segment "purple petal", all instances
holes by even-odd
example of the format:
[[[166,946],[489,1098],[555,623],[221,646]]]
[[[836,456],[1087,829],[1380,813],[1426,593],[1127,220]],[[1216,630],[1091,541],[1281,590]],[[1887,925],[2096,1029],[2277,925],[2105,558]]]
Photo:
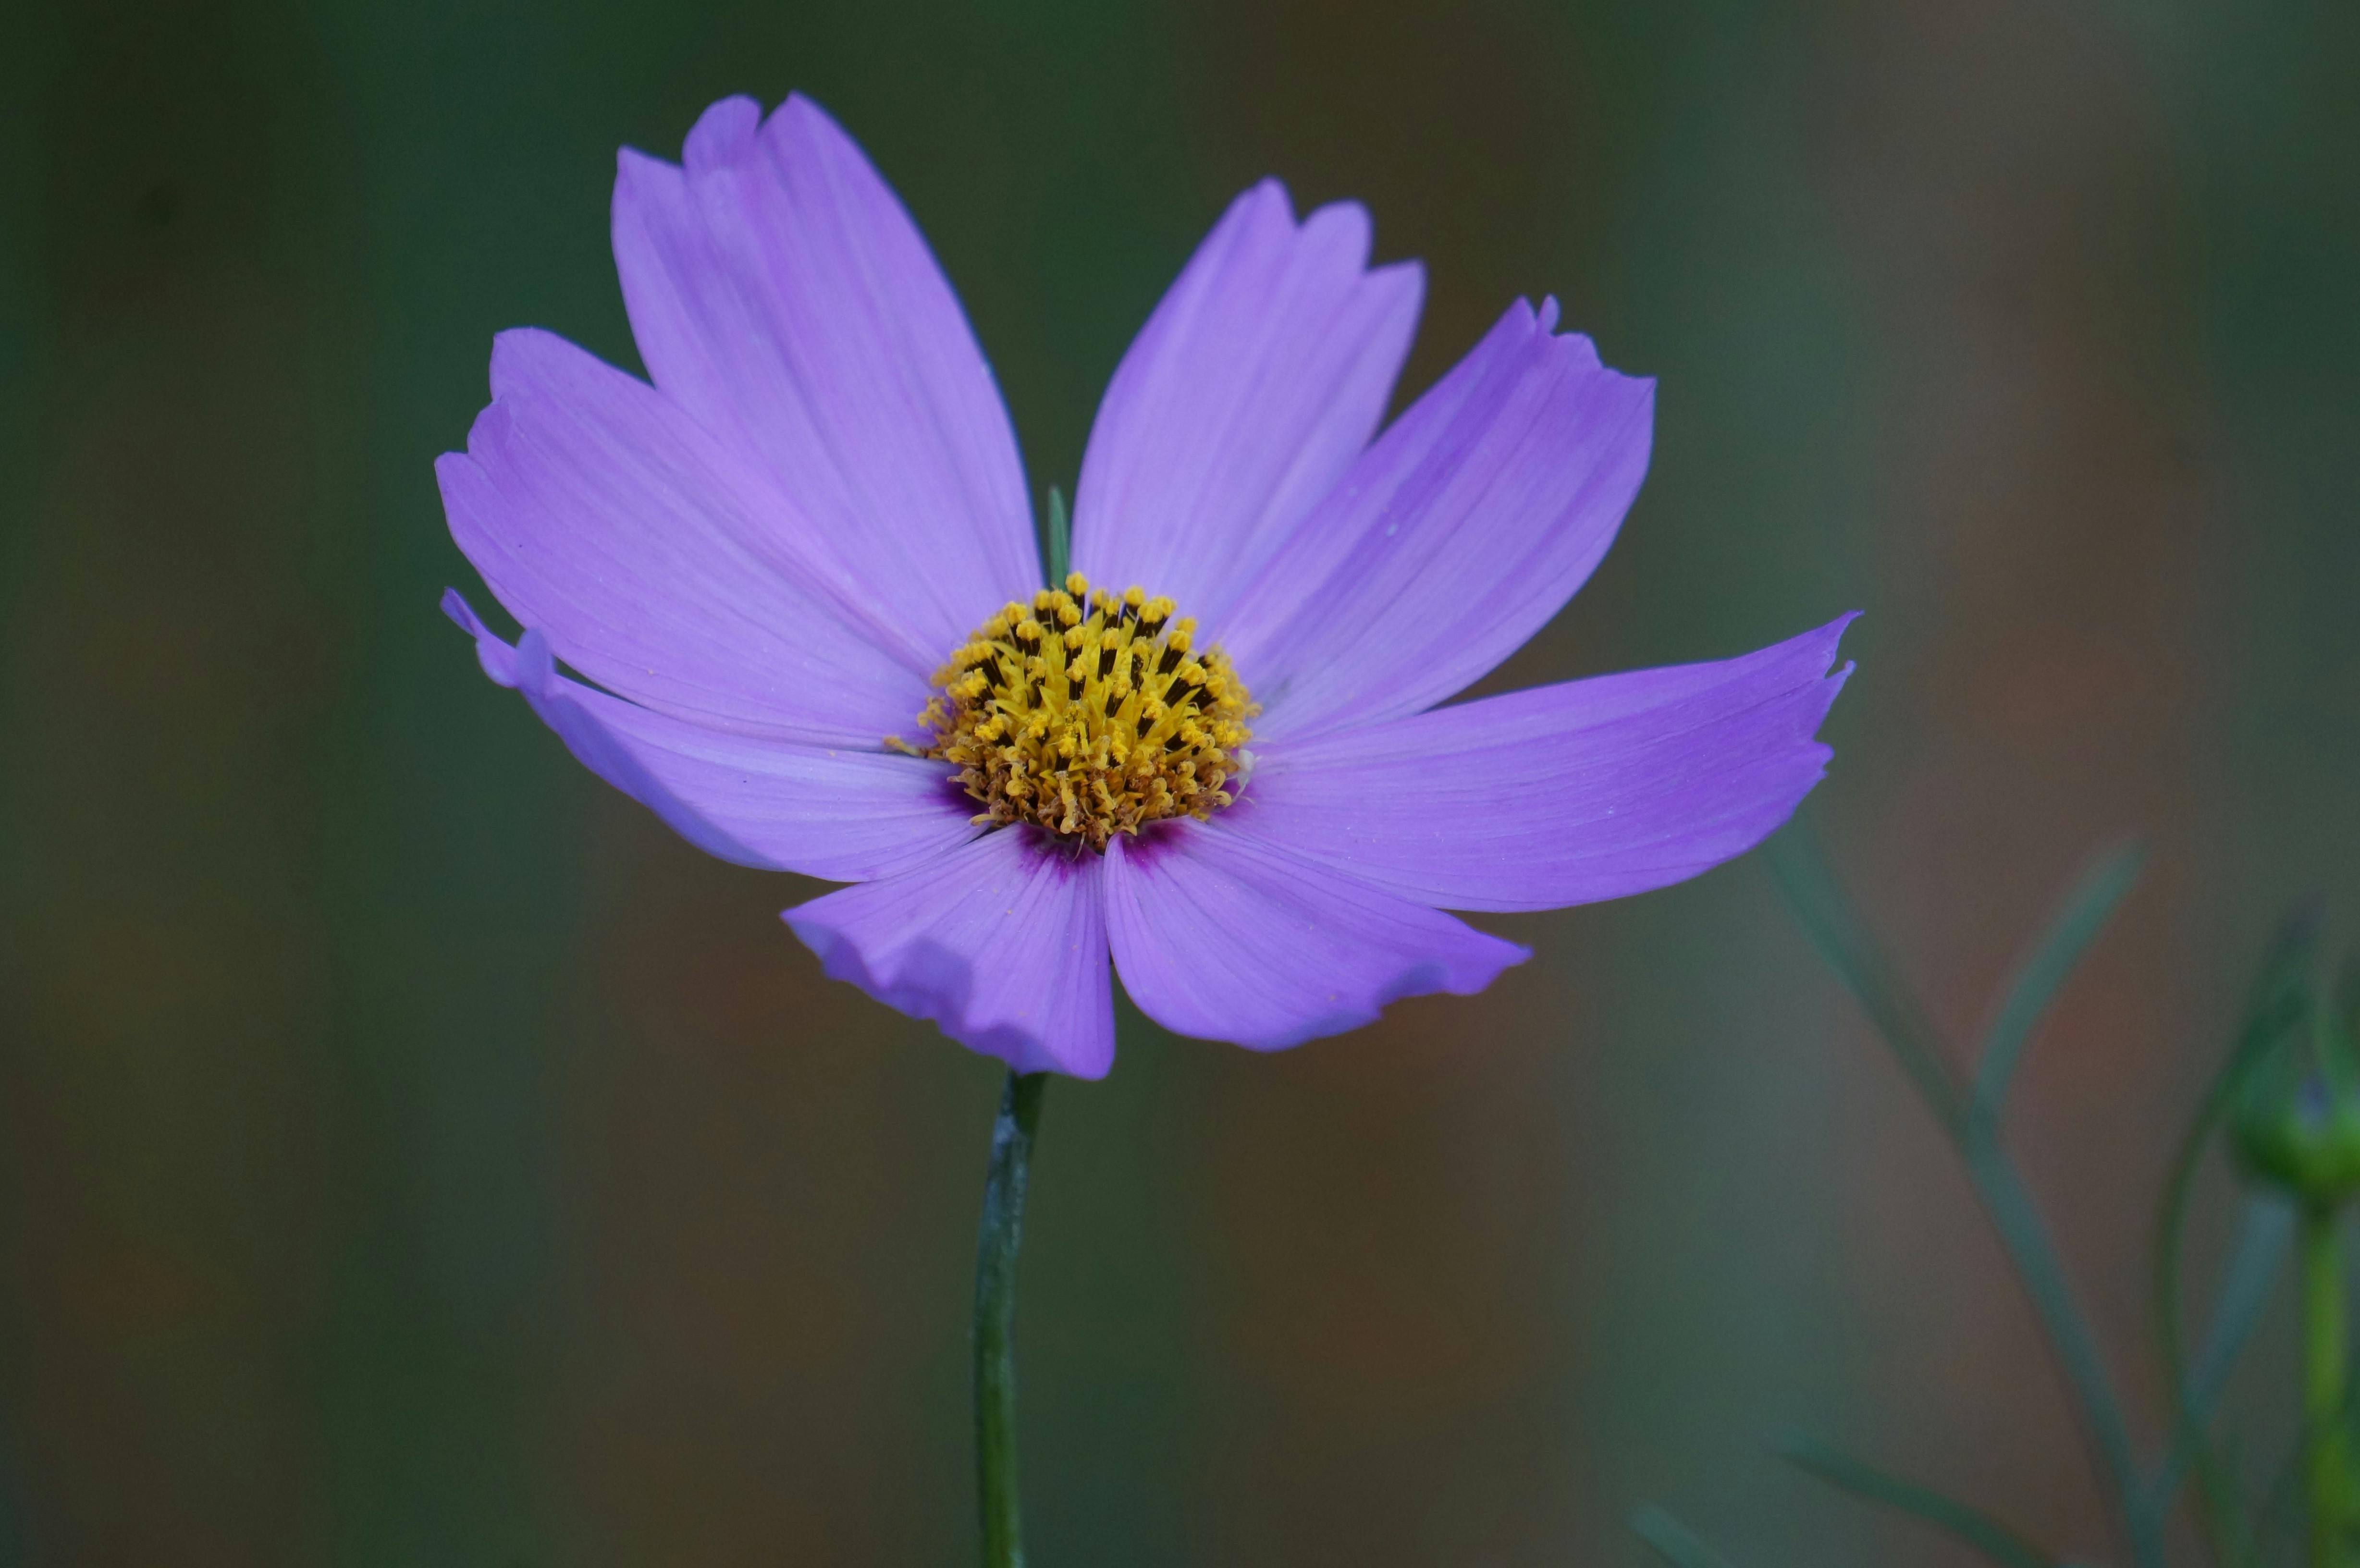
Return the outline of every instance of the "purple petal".
[[[760,474],[729,452],[654,390],[545,332],[503,332],[492,355],[493,402],[475,420],[465,453],[446,453],[436,465],[453,537],[517,620],[541,630],[564,661],[618,694],[695,724],[799,742],[873,748],[883,735],[910,728],[926,699],[925,663],[895,654],[820,566],[792,544],[803,524]]]
[[[1212,617],[1349,468],[1373,434],[1414,333],[1424,282],[1415,262],[1366,271],[1371,222],[1358,204],[1330,204],[1296,227],[1284,188],[1268,180],[1239,197],[1197,250],[1125,355],[1100,406],[1078,482],[1073,554],[1076,569],[1118,590],[1133,583],[1175,598],[1187,615]]]
[[[1648,459],[1653,384],[1603,369],[1586,337],[1554,334],[1555,301],[1536,315],[1519,300],[1470,354],[1388,430],[1262,570],[1231,611],[1209,626],[1265,711],[1258,735],[1301,735],[1417,713],[1465,688],[1538,630],[1580,586],[1606,550],[1644,476]]]
[[[1530,957],[1529,950],[1474,930],[1448,915],[1377,889],[1349,875],[1303,861],[1227,828],[1226,814],[1210,823],[1184,822],[1138,840],[1115,839],[1104,858],[1108,934],[1125,988],[1143,1011],[1174,1031],[1273,1051],[1364,1025],[1396,998],[1438,991],[1465,995],[1480,991],[1505,967]]]
[[[514,648],[486,629],[455,589],[443,597],[444,613],[475,639],[480,663],[495,683],[519,690],[538,714],[589,769],[645,805],[696,847],[732,863],[837,880],[861,880],[895,875],[946,855],[975,835],[970,803],[947,783],[942,766],[871,750],[832,750],[725,734],[638,707],[556,675],[547,640],[530,629]]]
[[[843,889],[786,911],[783,919],[821,958],[827,974],[905,1013],[935,1020],[945,1034],[982,1054],[999,1057],[1019,1073],[1052,1070],[1086,1080],[1105,1076],[1114,1055],[1109,964],[1100,891],[1103,860],[1093,854],[1072,855],[1026,827],[990,832],[917,872]]]
[[[997,607],[1038,587],[1040,569],[1020,460],[1001,398],[956,298],[907,212],[851,139],[811,101],[793,96],[764,123],[750,99],[730,98],[705,111],[683,147],[684,169],[627,149],[620,158],[613,207],[613,244],[635,340],[658,387],[718,435],[767,467],[795,505],[817,525],[844,567],[890,605],[936,664]]]
[[[1822,775],[1830,752],[1812,737],[1852,667],[1828,673],[1850,616],[1741,659],[1587,680],[1506,694],[1379,724],[1275,746],[1262,754],[1244,796],[1221,819],[1242,837],[1276,845],[1420,903],[1488,911],[1547,909],[1624,896],[1684,880],[1749,849],[1782,823]]]

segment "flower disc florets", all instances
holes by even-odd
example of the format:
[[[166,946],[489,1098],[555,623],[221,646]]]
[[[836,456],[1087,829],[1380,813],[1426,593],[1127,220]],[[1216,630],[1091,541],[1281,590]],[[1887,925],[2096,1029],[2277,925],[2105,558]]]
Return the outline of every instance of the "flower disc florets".
[[[932,738],[922,747],[891,738],[894,748],[953,763],[966,790],[988,808],[974,820],[1001,824],[1026,822],[1102,852],[1111,836],[1158,820],[1186,815],[1202,820],[1234,799],[1228,787],[1249,765],[1247,720],[1259,712],[1219,649],[1195,650],[1193,619],[1173,620],[1174,603],[1133,586],[1121,594],[1090,592],[1087,578],[1075,572],[1060,590],[1042,590],[1028,605],[1011,602],[992,616],[933,679],[941,691],[919,718]]]

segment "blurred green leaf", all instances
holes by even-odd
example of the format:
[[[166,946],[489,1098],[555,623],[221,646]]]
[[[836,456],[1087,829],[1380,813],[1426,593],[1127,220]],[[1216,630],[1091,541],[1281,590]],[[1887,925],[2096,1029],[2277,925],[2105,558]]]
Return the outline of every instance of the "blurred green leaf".
[[[2103,855],[2083,873],[2017,974],[1986,1037],[1967,1115],[1983,1125],[1995,1124],[2027,1040],[2068,978],[2136,881],[2142,866],[2143,852],[2136,844],[2127,844]]]
[[[2303,1486],[2306,1444],[2300,1430],[2289,1436],[2260,1501],[2248,1562],[2273,1563],[2286,1560],[2308,1531]],[[2360,1425],[2360,1365],[2355,1365],[2346,1375],[2341,1404],[2341,1415],[2348,1429]],[[2232,1450],[2223,1458],[2223,1468],[2234,1475],[2245,1472],[2233,1444],[2223,1443]]]
[[[2339,965],[2333,993],[2333,1018],[2343,1029],[2348,1040],[2360,1040],[2360,953],[2347,953]]]
[[[1953,1130],[1960,1114],[1961,1094],[1940,1050],[1939,1037],[1831,872],[1805,824],[1798,818],[1772,839],[1766,856],[1774,877],[1814,947],[1858,1001],[1931,1109]]]
[[[2136,1560],[2147,1568],[2159,1568],[2164,1560],[2161,1540],[2145,1508],[2147,1488],[2097,1341],[2066,1277],[2044,1220],[2025,1181],[1987,1123],[1969,1123],[1961,1138],[1961,1153],[1979,1197],[2040,1321],[2060,1367],[2074,1395],[2099,1470],[2112,1481]]]
[[[2176,1153],[2158,1220],[2155,1294],[2169,1385],[2180,1413],[2171,1448],[2143,1506],[2147,1517],[2158,1523],[2168,1516],[2179,1486],[2192,1464],[2202,1483],[2200,1519],[2216,1560],[2235,1566],[2256,1562],[2253,1524],[2243,1498],[2212,1449],[2206,1428],[2217,1387],[2200,1404],[2194,1395],[2202,1379],[2191,1376],[2185,1345],[2182,1274],[2186,1228],[2196,1177],[2213,1138],[2219,1133],[2248,1075],[2284,1032],[2300,1018],[2306,1003],[2322,917],[2315,903],[2298,906],[2282,923],[2265,957],[2249,996],[2236,1042],[2208,1087]],[[2216,1345],[2229,1356],[2218,1374],[2223,1380],[2235,1355],[2222,1336],[2230,1294],[2225,1282],[2200,1365],[2209,1365]],[[2228,1279],[2235,1279],[2238,1266],[2233,1258]]]
[[[2029,1030],[2137,873],[2137,854],[2128,846],[2103,857],[2077,882],[2012,987],[1995,1023],[1972,1100],[1955,1087],[1937,1033],[1799,823],[1773,840],[1772,868],[1812,940],[1871,1016],[1888,1045],[1951,1135],[1983,1207],[2038,1318],[2075,1401],[2097,1467],[2111,1482],[2136,1561],[2144,1568],[2162,1568],[2166,1556],[2162,1536],[2147,1503],[2150,1493],[2093,1333],[2075,1299],[2037,1204],[1997,1136],[1997,1116],[1978,1111],[1986,1099],[1994,1113]]]
[[[2185,1408],[2191,1419],[2202,1424],[2214,1407],[2238,1356],[2267,1304],[2294,1235],[2296,1210],[2277,1194],[2256,1194],[2246,1201],[2236,1242],[2214,1308],[2210,1333],[2188,1378]]]
[[[1979,1509],[1872,1466],[1799,1432],[1789,1436],[1779,1444],[1780,1455],[1804,1471],[1848,1494],[1911,1516],[1950,1536],[2005,1568],[2056,1568],[2059,1559]]]
[[[2203,1436],[2232,1370],[2269,1301],[2293,1237],[2295,1215],[2292,1206],[2276,1195],[2257,1193],[2246,1200],[2237,1236],[2217,1295],[2205,1344],[2180,1386],[2180,1423],[2171,1447],[2155,1478],[2147,1505],[2151,1518],[2163,1519],[2190,1465],[2202,1457]],[[2219,1553],[2230,1563],[2245,1560],[2240,1549],[2231,1548]]]
[[[1729,1563],[1663,1508],[1650,1503],[1635,1509],[1629,1520],[1630,1528],[1653,1550],[1677,1568],[1732,1568]]]

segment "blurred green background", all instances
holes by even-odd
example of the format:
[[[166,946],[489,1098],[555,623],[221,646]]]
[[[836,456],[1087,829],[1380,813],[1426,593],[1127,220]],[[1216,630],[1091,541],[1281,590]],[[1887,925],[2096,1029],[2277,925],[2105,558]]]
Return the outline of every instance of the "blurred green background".
[[[475,581],[445,534],[430,468],[481,406],[492,332],[538,323],[636,369],[605,238],[615,147],[670,155],[709,100],[809,91],[863,142],[928,233],[999,372],[1037,489],[1073,479],[1098,392],[1133,330],[1229,195],[1262,174],[1374,211],[1380,256],[1426,258],[1431,298],[1404,390],[1431,381],[1513,295],[1554,292],[1612,364],[1662,378],[1653,477],[1590,588],[1494,685],[1734,653],[1861,606],[1832,776],[1807,814],[1946,1024],[1969,1029],[2053,895],[2100,843],[2144,833],[2154,867],[2035,1044],[2010,1127],[2151,1435],[2158,1404],[2142,1271],[2157,1181],[2276,911],[2305,888],[2360,889],[2360,10],[2346,0],[1950,0],[963,5],[13,0],[0,61],[0,1562],[83,1564],[956,1563],[971,1560],[964,1312],[995,1068],[822,977],[775,917],[814,887],[707,862],[572,763],[435,612],[441,589]],[[1623,1514],[1658,1498],[1753,1565],[1958,1560],[1781,1469],[1765,1445],[1792,1422],[1950,1484],[2083,1560],[2119,1557],[2027,1314],[1930,1123],[1802,940],[1758,858],[1634,902],[1487,922],[1539,950],[1480,999],[1404,1003],[1376,1028],[1279,1057],[1133,1037],[1109,1082],[1051,1091],[1022,1281],[1027,1491],[1038,1563],[1532,1564],[1634,1561]]]

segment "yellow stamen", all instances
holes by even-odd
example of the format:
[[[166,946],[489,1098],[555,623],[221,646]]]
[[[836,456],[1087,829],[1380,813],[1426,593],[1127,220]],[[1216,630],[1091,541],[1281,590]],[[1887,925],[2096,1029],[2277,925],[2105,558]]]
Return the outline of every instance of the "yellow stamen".
[[[958,782],[986,808],[975,820],[1001,825],[1026,821],[1101,853],[1112,836],[1171,816],[1204,819],[1234,799],[1228,786],[1240,778],[1248,721],[1259,712],[1220,648],[1196,648],[1193,620],[1173,621],[1174,603],[1133,586],[1121,594],[1091,593],[1086,577],[1074,572],[1060,589],[1036,592],[1029,606],[1012,602],[991,616],[933,679],[940,691],[917,720],[929,737],[922,746],[890,738],[891,749],[956,764]]]

